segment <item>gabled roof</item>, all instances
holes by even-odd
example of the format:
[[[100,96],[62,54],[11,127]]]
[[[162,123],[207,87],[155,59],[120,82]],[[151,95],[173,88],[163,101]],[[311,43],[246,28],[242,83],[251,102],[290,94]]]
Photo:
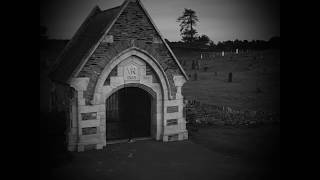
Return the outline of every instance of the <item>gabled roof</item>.
[[[99,7],[95,6],[84,22],[80,27],[76,33],[67,45],[59,57],[58,56],[57,64],[54,68],[50,76],[53,80],[58,81],[64,83],[68,83],[71,77],[79,72],[83,66],[101,42],[103,38],[109,31],[127,5],[134,0],[125,0],[125,2],[120,6],[115,7],[107,10],[101,11]],[[188,79],[188,77],[170,48],[157,28],[149,15],[139,0],[135,0],[142,8],[144,12],[159,35],[175,61],[185,78]]]
[[[103,35],[106,28],[111,25],[111,23],[120,10],[120,6],[109,9],[102,12],[96,5],[93,9],[78,30],[66,46],[58,58],[57,63],[52,70],[51,77],[54,80],[62,82],[67,82],[70,77],[72,73],[81,61],[84,57],[85,58],[89,51],[99,40],[102,35]]]

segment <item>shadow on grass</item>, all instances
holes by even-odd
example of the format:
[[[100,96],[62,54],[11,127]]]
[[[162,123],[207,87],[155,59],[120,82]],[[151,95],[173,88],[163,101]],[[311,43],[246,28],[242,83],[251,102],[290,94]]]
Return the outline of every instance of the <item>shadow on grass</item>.
[[[237,159],[245,165],[249,167],[260,175],[270,179],[279,178],[280,176],[280,124],[267,124],[253,127],[234,127],[230,126],[218,127],[214,127],[198,128],[197,131],[189,131],[189,139],[193,142],[221,155]]]

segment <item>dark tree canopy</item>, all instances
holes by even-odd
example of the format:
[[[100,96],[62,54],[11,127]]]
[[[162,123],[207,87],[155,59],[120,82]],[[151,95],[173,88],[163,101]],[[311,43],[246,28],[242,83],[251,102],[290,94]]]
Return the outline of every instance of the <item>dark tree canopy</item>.
[[[211,42],[210,38],[206,35],[202,35],[196,38],[196,40],[197,44],[202,45],[207,45]]]
[[[216,44],[212,41],[205,35],[200,35],[202,36],[197,37],[195,41],[192,43],[180,42],[182,41],[174,42],[166,42],[173,48],[182,48],[201,49],[201,51],[207,50],[210,51],[231,51],[235,52],[237,50],[236,49],[244,51],[249,50],[255,50],[276,49],[280,49],[280,36],[276,36],[269,39],[268,41],[264,40],[250,40],[252,41],[244,40],[239,40],[237,39],[233,41],[229,40],[220,42],[220,41]]]
[[[182,15],[183,16],[178,17],[177,22],[180,22],[180,32],[182,37],[182,41],[190,43],[195,41],[196,39],[197,30],[194,28],[199,20],[196,14],[196,12],[191,9],[188,9],[186,7]]]

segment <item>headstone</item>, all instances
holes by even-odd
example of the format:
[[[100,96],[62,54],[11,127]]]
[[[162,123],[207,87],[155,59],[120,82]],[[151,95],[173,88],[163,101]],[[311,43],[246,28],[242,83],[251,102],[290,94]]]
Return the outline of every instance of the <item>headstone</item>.
[[[195,61],[193,59],[192,64],[192,65],[191,69],[194,70],[195,68]]]
[[[196,65],[198,71],[200,68],[200,61],[198,60],[196,60]]]
[[[236,54],[238,54],[238,49],[236,49]]]
[[[232,82],[232,72],[230,72],[228,76],[228,82]]]
[[[262,93],[262,91],[258,86],[256,89],[256,93]]]
[[[222,57],[224,57],[224,51],[222,51]]]

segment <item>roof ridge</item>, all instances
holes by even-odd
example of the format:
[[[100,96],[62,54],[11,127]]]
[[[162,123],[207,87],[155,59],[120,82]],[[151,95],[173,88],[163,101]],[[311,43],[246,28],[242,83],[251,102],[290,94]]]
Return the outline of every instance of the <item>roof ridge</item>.
[[[119,12],[118,12],[116,17],[113,20],[109,26],[105,29],[103,34],[102,35],[93,47],[89,52],[84,59],[74,71],[72,74],[75,75],[77,75],[85,64],[88,59],[98,46],[102,40],[103,38],[109,31],[112,27],[114,22],[118,19],[123,10],[127,7],[127,5],[131,2],[137,3],[142,9],[142,10],[145,14],[160,37],[162,41],[172,57],[174,61],[177,65],[179,69],[183,75],[186,79],[187,80],[189,79],[185,71],[184,70],[176,57],[170,47],[166,42],[164,38],[157,27],[156,26],[152,19],[143,5],[140,0],[125,0],[122,5],[119,6],[120,8]]]
[[[115,8],[120,8],[122,6],[120,5],[115,7],[107,9],[101,11],[100,13],[107,11],[117,9]]]
[[[66,51],[73,45],[77,38],[79,38],[80,34],[82,33],[89,23],[90,20],[96,15],[102,12],[98,5],[95,5],[90,12],[78,29],[71,39],[68,42],[65,46],[62,51],[57,58],[56,62],[52,67],[50,71],[49,69],[50,74],[54,73],[59,66],[62,60],[65,55]]]
[[[107,33],[121,14],[126,7],[129,3],[130,1],[125,0],[120,6],[117,6],[120,8],[118,12],[117,12],[115,16],[106,28],[104,29],[102,34],[98,40],[89,51],[89,52],[86,53],[86,57],[82,60],[80,62],[78,65],[71,74],[71,76],[75,74],[78,74],[80,69],[83,67],[90,56],[94,51],[100,43],[105,34],[107,34]],[[113,9],[112,7],[111,9]]]
[[[55,80],[66,82],[70,81],[70,78],[77,75],[91,55],[95,50],[103,39],[103,37],[107,34],[129,3],[134,2],[140,6],[147,17],[149,21],[160,37],[173,59],[184,76],[188,81],[188,78],[184,70],[175,56],[159,30],[154,23],[152,19],[140,1],[141,0],[125,0],[121,5],[108,9],[102,11],[97,5],[92,9],[90,13],[74,35],[68,43],[60,55],[57,59],[57,63],[55,67],[50,72],[50,79]]]
[[[160,31],[155,24],[153,20],[146,9],[145,8],[143,4],[142,4],[140,0],[133,0],[138,3],[143,10],[144,12],[147,16],[152,25],[160,37],[162,41],[171,55],[178,66],[179,69],[182,73],[186,79],[187,80],[189,79],[186,73],[176,57],[172,50],[165,40],[165,39]],[[128,0],[129,2],[131,1],[129,0]]]

